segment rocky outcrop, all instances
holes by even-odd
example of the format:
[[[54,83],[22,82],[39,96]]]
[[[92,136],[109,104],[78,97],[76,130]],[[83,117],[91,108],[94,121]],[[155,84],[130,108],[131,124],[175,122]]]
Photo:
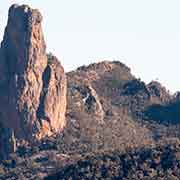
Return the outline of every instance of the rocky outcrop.
[[[147,86],[152,98],[154,97],[158,98],[160,102],[165,103],[166,103],[171,100],[172,97],[171,97],[169,92],[167,91],[165,87],[163,87],[160,83],[156,81],[151,81],[153,82],[150,82]]]
[[[90,84],[69,84],[68,93],[68,109],[71,115],[74,114],[76,117],[76,113],[79,117],[80,114],[85,114],[91,117],[98,122],[102,122],[104,117],[104,113],[103,108],[101,104],[100,100],[96,92]],[[83,117],[82,118],[83,120]]]
[[[66,93],[66,77],[63,68],[57,58],[51,55],[46,55],[46,47],[41,26],[42,17],[39,11],[35,9],[31,9],[29,6],[23,5],[22,6],[14,5],[9,9],[8,23],[5,32],[0,51],[0,115],[3,126],[13,129],[15,134],[18,138],[33,139],[41,139],[42,137],[49,136],[62,130],[65,125]]]

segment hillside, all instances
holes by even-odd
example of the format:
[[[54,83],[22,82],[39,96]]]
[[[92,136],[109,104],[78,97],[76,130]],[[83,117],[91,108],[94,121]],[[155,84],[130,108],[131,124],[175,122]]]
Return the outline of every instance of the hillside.
[[[159,83],[154,81],[148,84],[146,84],[132,75],[129,68],[120,62],[111,62],[105,61],[96,64],[92,64],[88,66],[83,66],[74,71],[67,73],[67,81],[68,87],[67,100],[68,102],[66,115],[67,119],[67,125],[63,132],[63,138],[60,143],[66,142],[64,144],[65,152],[70,149],[70,151],[85,151],[85,147],[90,151],[95,151],[98,149],[105,149],[118,148],[123,149],[129,147],[141,147],[149,144],[153,144],[163,139],[170,138],[180,138],[180,129],[178,105],[179,101],[177,95],[170,95],[166,89]]]

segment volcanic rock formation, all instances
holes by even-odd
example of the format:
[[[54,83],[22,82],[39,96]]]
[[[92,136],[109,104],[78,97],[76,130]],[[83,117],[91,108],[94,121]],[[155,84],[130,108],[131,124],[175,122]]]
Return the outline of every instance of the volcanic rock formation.
[[[35,9],[31,9],[29,6],[23,5],[22,6],[14,5],[9,10],[8,21],[3,40],[1,44],[0,53],[0,119],[3,126],[13,130],[17,138],[24,138],[29,140],[36,139],[41,139],[42,137],[49,136],[62,130],[65,125],[66,95],[66,77],[63,68],[57,58],[52,55],[46,55],[46,47],[41,26],[42,17],[39,11]]]

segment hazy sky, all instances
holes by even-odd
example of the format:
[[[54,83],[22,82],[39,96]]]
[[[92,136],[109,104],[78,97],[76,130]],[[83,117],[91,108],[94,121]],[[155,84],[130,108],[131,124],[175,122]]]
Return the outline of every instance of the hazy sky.
[[[48,50],[56,55],[60,60],[64,66],[66,71],[72,70],[79,66],[102,60],[119,60],[125,63],[132,69],[132,73],[146,82],[157,79],[172,91],[180,90],[180,10],[180,0],[92,0],[1,0],[0,5],[0,39],[2,40],[3,34],[7,19],[7,14],[9,6],[15,3],[24,4],[28,4],[33,7],[39,9],[42,13],[44,18],[43,23],[44,33]]]

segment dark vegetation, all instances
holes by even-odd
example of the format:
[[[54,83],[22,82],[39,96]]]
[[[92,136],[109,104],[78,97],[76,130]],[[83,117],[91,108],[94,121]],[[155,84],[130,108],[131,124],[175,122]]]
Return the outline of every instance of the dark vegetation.
[[[155,179],[153,180],[160,179],[176,180],[180,179],[180,144],[174,144],[168,145],[158,146],[154,148],[143,148],[141,149],[128,151],[124,153],[118,151],[118,150],[110,152],[99,152],[96,154],[91,154],[87,155],[81,160],[80,160],[74,164],[62,168],[59,172],[54,175],[44,178],[47,180],[56,179],[60,180],[65,179],[106,179],[123,180],[127,179],[131,180],[132,179],[136,180],[143,179],[143,180],[148,179],[146,180]]]

